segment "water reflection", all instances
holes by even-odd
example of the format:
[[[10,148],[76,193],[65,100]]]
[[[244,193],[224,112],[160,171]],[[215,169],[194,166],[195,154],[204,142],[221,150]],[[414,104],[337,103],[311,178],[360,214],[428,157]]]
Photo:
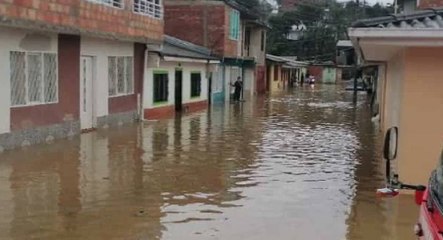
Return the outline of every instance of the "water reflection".
[[[409,198],[381,202],[374,197],[374,191],[382,182],[382,167],[379,154],[379,137],[369,121],[369,112],[362,96],[357,105],[352,104],[352,94],[330,87],[320,87],[293,92],[224,107],[214,107],[207,111],[174,119],[98,131],[50,145],[33,146],[26,149],[2,153],[0,157],[0,239],[250,239],[402,239],[408,239],[411,223],[402,219],[414,219],[416,212]]]

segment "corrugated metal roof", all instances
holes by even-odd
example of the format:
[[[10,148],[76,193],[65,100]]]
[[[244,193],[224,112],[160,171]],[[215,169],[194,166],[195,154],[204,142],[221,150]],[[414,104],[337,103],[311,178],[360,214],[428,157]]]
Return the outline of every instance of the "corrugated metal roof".
[[[432,9],[413,12],[414,13],[391,15],[387,16],[361,20],[356,22],[351,26],[354,28],[425,28],[438,29],[443,28],[443,8],[435,8],[437,9]]]
[[[211,55],[210,49],[179,39],[171,36],[165,35],[163,49],[161,50],[161,54],[169,56],[186,57],[190,58],[203,59],[219,59]]]
[[[287,57],[277,56],[269,54],[266,54],[266,58],[267,60],[275,62],[284,64],[284,67],[290,68],[295,67],[300,67],[309,65],[309,63],[300,61],[296,61],[291,58],[296,58],[295,56]]]
[[[266,59],[271,61],[280,63],[284,63],[288,62],[288,59],[285,59],[281,57],[269,54],[266,54]]]

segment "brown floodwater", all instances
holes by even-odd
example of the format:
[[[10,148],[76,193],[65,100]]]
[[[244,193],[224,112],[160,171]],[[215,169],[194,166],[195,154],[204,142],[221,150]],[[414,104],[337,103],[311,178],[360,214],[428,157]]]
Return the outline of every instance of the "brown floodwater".
[[[283,239],[355,240],[376,239],[414,239],[412,230],[418,210],[410,196],[384,200],[375,197],[375,189],[383,185],[383,163],[380,156],[381,136],[371,123],[366,94],[359,95],[357,104],[353,103],[352,94],[334,86],[317,87],[313,89],[308,88],[247,101],[241,104],[214,107],[210,110],[173,119],[124,126],[80,135],[71,139],[0,153],[0,239],[241,239]]]

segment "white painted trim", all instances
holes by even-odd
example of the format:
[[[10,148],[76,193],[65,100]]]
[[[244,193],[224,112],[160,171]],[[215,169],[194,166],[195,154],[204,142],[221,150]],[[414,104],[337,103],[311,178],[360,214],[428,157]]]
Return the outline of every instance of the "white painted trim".
[[[197,63],[205,63],[214,64],[218,64],[221,62],[218,60],[212,60],[196,59],[181,57],[173,57],[165,56],[163,57],[164,61],[176,62],[180,62]]]

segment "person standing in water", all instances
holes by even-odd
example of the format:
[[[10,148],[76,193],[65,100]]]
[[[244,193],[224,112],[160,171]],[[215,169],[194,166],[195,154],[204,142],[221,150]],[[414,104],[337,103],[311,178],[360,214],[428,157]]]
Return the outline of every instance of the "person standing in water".
[[[240,101],[240,99],[242,87],[241,77],[238,77],[234,84],[230,84],[235,88],[234,93],[234,101]]]

